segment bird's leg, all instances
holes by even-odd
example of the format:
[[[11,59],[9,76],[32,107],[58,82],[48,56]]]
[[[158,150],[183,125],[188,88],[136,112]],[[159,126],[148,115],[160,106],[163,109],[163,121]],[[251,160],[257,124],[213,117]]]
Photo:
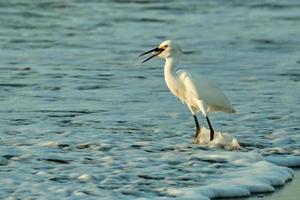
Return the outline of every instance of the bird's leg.
[[[214,131],[211,124],[209,119],[207,115],[206,118],[206,119],[210,129],[210,140],[211,142],[214,138]]]
[[[193,115],[195,121],[196,127],[196,133],[194,137],[195,138],[197,138],[200,133],[200,129],[201,129],[198,121],[196,115]]]

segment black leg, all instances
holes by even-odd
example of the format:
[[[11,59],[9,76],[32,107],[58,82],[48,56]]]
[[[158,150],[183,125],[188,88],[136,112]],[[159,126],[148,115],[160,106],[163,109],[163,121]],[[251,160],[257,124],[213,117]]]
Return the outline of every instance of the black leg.
[[[200,132],[200,128],[201,129],[198,121],[196,115],[193,115],[195,121],[196,127],[196,133],[194,137],[195,138],[197,138]]]
[[[209,118],[206,116],[207,121],[210,129],[210,140],[213,140],[214,136],[214,131],[211,125]]]

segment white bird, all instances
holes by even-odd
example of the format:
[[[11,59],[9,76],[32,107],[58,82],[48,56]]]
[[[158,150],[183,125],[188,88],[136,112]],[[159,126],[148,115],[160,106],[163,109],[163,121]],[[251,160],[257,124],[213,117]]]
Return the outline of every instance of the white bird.
[[[149,53],[153,53],[152,56],[143,61],[143,63],[147,61],[156,56],[165,59],[164,74],[165,81],[168,87],[172,94],[178,97],[181,101],[187,105],[193,116],[195,121],[196,127],[196,131],[195,138],[197,138],[201,131],[201,129],[198,121],[196,115],[197,112],[201,111],[205,117],[209,126],[210,130],[210,140],[213,140],[214,136],[214,131],[208,117],[209,112],[221,111],[229,113],[234,113],[235,111],[233,107],[228,99],[220,89],[212,82],[208,80],[203,76],[198,74],[190,73],[184,70],[180,70],[176,71],[176,68],[179,63],[182,52],[180,46],[171,40],[168,40],[163,42],[157,47],[140,55],[141,56]]]

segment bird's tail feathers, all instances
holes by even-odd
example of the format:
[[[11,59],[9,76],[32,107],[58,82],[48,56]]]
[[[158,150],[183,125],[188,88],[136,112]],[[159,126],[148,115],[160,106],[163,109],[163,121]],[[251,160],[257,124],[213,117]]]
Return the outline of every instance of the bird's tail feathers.
[[[233,107],[227,108],[229,107],[214,106],[210,106],[212,105],[208,106],[208,112],[212,112],[221,111],[228,113],[235,113],[236,111]]]

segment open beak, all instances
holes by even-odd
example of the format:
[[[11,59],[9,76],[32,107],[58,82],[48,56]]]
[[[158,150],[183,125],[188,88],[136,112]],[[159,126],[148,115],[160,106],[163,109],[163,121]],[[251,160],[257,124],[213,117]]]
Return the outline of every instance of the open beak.
[[[138,56],[140,57],[147,54],[152,53],[153,53],[153,55],[143,61],[142,63],[144,63],[149,60],[156,56],[157,56],[165,49],[161,49],[157,47],[158,48],[155,48],[146,52],[145,52]]]

